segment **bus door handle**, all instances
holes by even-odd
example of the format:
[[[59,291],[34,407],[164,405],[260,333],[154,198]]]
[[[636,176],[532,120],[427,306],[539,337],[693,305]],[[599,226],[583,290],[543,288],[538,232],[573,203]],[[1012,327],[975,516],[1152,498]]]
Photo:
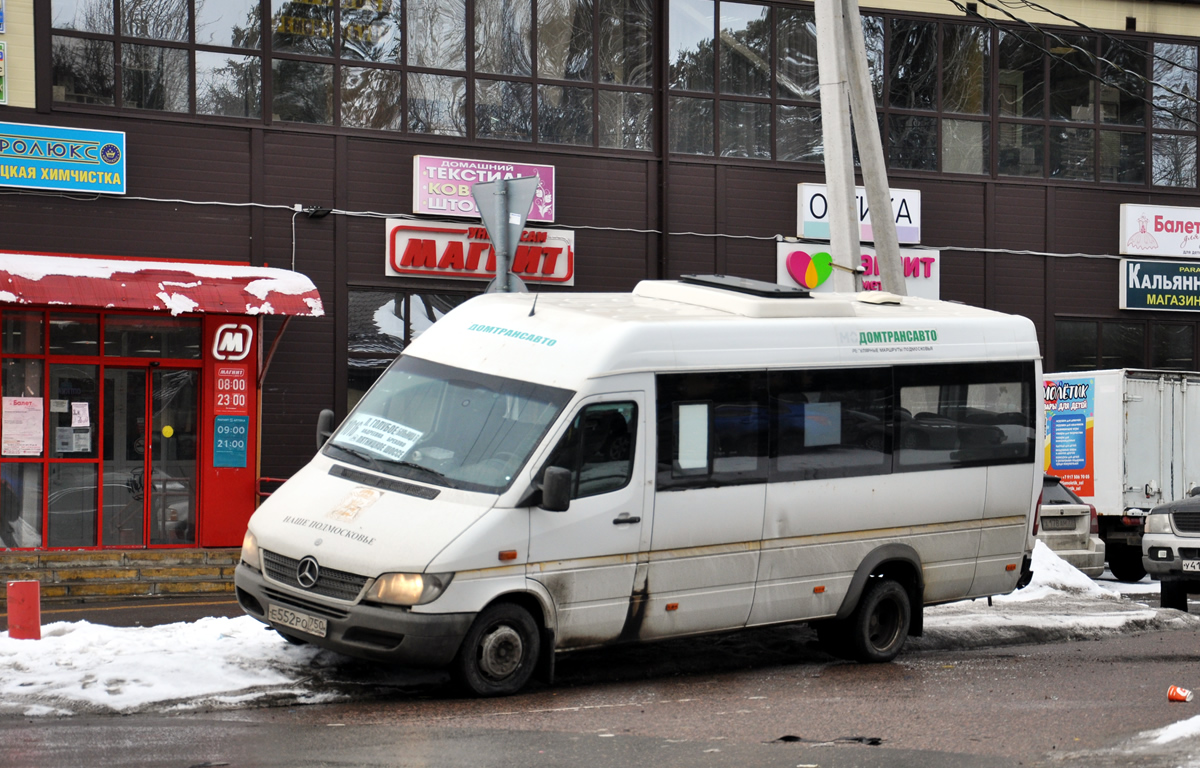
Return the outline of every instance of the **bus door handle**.
[[[640,523],[641,519],[640,516],[630,516],[628,512],[622,512],[618,517],[613,520],[613,525],[619,525]]]

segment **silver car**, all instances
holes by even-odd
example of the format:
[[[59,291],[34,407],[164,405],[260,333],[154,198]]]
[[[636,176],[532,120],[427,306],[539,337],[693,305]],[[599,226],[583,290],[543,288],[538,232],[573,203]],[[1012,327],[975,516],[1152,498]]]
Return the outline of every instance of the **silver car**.
[[[1105,565],[1105,545],[1098,535],[1097,513],[1095,507],[1085,502],[1064,485],[1058,477],[1046,475],[1043,482],[1043,488],[1039,511],[1039,521],[1037,537],[1061,558],[1085,574],[1093,578],[1102,575]]]

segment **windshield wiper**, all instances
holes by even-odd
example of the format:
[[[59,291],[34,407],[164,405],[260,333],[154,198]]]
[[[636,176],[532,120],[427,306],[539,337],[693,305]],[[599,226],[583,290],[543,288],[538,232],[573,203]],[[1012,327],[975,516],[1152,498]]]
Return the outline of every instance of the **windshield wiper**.
[[[386,472],[375,457],[364,451],[344,445],[344,444],[334,442],[329,445],[335,448],[367,462],[370,467],[376,471],[385,474]]]
[[[456,484],[444,474],[438,471],[410,461],[382,458],[380,461],[390,466],[412,469],[433,477],[446,486],[453,489],[457,488]]]
[[[369,467],[382,474],[396,474],[388,471],[389,468],[396,467],[414,470],[433,477],[442,484],[455,490],[457,486],[452,480],[442,473],[435,470],[410,461],[377,457],[359,449],[350,447],[337,442],[328,444],[333,447],[367,462]]]

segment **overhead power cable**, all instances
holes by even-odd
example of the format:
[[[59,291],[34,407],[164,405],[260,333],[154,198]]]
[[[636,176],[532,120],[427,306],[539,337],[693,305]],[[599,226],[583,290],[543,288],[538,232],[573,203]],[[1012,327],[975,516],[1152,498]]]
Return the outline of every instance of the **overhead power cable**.
[[[156,203],[261,209],[292,213],[293,225],[297,214],[310,212],[314,207],[301,207],[298,211],[294,205],[255,203],[235,203],[220,201],[202,201],[141,197],[86,195],[41,191],[0,190],[0,195],[25,195],[55,197],[84,202],[92,202],[102,197],[117,201],[139,201]],[[911,250],[949,251],[963,253],[1026,255],[1059,258],[1078,258],[1111,260],[1125,257],[1107,254],[1059,253],[997,248],[910,244],[902,247]],[[774,241],[780,243],[810,243],[828,248],[825,242],[803,240],[793,235],[738,235],[723,233],[706,233],[687,231],[665,232],[668,237],[694,237],[749,241]],[[665,233],[661,229],[559,224],[560,228],[576,231],[583,230],[658,235]],[[420,217],[405,213],[329,209],[331,214],[354,217],[387,218],[426,221]],[[295,236],[293,232],[293,249],[295,246]]]

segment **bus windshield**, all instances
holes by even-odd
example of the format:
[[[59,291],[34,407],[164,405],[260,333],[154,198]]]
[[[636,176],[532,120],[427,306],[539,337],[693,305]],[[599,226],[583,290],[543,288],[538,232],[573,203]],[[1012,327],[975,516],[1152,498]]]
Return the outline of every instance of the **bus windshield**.
[[[403,354],[389,367],[325,445],[322,452],[334,458],[383,473],[452,488],[495,493],[505,491],[574,394],[570,391],[443,365]]]

